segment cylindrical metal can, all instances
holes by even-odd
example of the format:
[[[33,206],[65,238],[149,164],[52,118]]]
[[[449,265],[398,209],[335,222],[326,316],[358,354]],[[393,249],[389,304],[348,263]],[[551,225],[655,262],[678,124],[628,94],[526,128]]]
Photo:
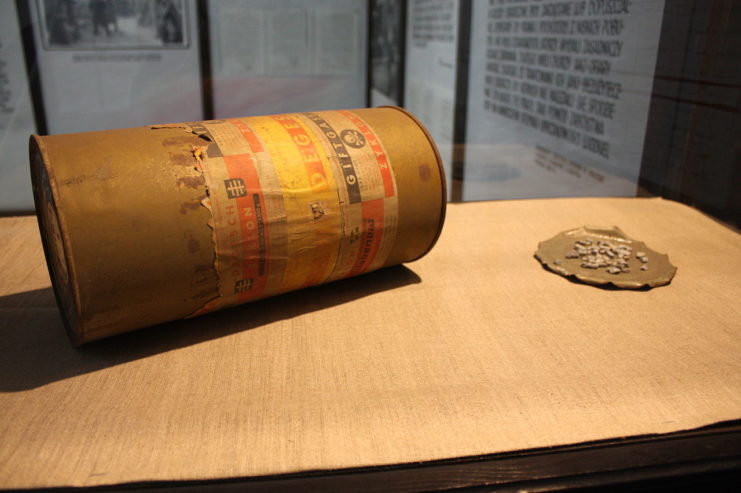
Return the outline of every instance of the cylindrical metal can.
[[[185,123],[30,138],[30,159],[37,213],[48,266],[64,322],[75,344],[194,315],[414,260],[429,252],[440,233],[445,216],[445,180],[440,157],[430,136],[414,117],[398,107],[312,112]]]

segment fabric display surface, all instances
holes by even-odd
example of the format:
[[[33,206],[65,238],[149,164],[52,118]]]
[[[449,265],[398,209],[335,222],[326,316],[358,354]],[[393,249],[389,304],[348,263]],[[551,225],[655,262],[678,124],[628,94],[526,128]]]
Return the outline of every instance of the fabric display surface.
[[[75,347],[68,341],[50,284],[35,217],[0,218],[0,241],[5,247],[0,263],[0,487],[14,488],[117,485],[155,481],[213,480],[411,463],[526,450],[616,438],[676,432],[741,418],[741,285],[741,236],[688,206],[660,199],[579,198],[451,204],[438,246],[419,261],[288,293],[195,318],[168,323]],[[667,256],[678,271],[670,284],[652,289],[622,290],[591,286],[549,273],[533,255],[540,241],[581,225],[615,226]]]

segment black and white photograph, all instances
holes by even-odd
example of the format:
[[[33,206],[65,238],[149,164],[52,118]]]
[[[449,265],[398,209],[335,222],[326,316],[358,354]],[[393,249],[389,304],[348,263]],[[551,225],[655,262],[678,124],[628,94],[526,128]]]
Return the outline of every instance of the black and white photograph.
[[[37,0],[39,20],[43,30],[42,35],[44,49],[49,50],[71,49],[78,50],[170,48],[188,48],[188,14],[184,0]]]
[[[400,0],[375,0],[372,5],[371,44],[371,83],[372,87],[399,104],[403,87],[402,72],[404,41],[403,24],[404,2]]]
[[[199,60],[199,43],[195,0],[37,0],[27,4],[34,38],[34,47],[47,130],[54,133],[62,133],[141,125],[170,118],[176,121],[196,120],[202,117],[202,91]],[[172,90],[173,81],[177,81],[177,91]]]

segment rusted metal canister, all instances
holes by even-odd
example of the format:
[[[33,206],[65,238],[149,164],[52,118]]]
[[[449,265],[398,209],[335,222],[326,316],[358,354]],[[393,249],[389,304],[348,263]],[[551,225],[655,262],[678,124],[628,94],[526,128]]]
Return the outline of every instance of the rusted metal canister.
[[[230,119],[30,138],[30,159],[37,213],[49,270],[65,324],[73,342],[77,344],[274,295],[415,260],[432,248],[442,228],[445,211],[445,181],[439,155],[430,136],[414,117],[398,107],[372,108]]]

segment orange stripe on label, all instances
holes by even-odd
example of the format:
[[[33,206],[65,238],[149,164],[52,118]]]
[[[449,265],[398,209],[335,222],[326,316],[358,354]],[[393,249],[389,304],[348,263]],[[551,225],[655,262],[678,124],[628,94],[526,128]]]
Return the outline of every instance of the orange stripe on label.
[[[379,249],[383,235],[384,229],[384,198],[361,202],[363,222],[362,231],[360,238],[361,243],[356,259],[351,270],[347,275],[348,277],[360,274],[366,271],[374,259]]]
[[[233,288],[234,295],[241,301],[253,299],[259,296],[265,288],[268,270],[267,252],[269,244],[268,223],[262,191],[254,161],[249,153],[223,157],[230,179],[225,184],[229,199],[234,201],[236,205],[228,205],[224,209],[227,218],[226,223],[231,226],[239,225],[241,235],[234,237],[235,245],[241,243],[242,248],[241,268],[242,276],[238,277]]]
[[[340,113],[351,121],[352,121],[365,137],[367,142],[375,154],[376,159],[381,175],[384,187],[384,197],[395,197],[395,189],[393,179],[386,154],[383,149],[378,138],[365,122],[350,111],[343,110],[338,112]]]
[[[252,129],[239,119],[230,119],[226,121],[228,121],[240,130],[240,131],[247,142],[251,150],[255,153],[263,152],[263,147],[261,143],[258,138],[252,130]]]

